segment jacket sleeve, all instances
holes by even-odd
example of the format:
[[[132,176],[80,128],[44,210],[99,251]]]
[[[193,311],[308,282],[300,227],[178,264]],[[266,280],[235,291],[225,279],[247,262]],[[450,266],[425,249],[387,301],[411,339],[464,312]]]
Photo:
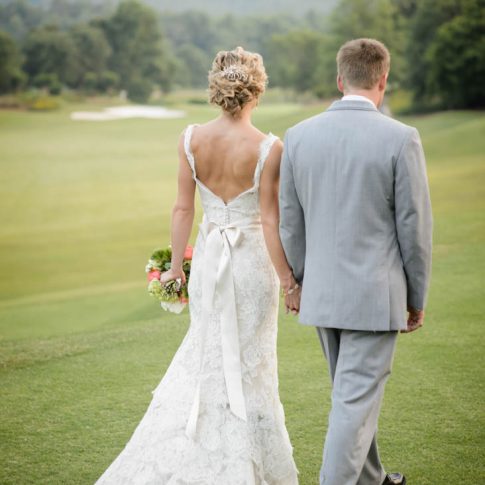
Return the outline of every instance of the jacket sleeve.
[[[279,230],[282,243],[288,262],[292,269],[295,279],[301,283],[303,279],[304,273],[306,246],[304,213],[297,194],[294,177],[294,166],[290,151],[289,132],[287,132],[285,138],[280,173],[279,207],[280,213],[280,221]]]
[[[432,246],[432,215],[425,159],[419,134],[416,129],[412,128],[405,141],[396,162],[395,171],[395,218],[398,240],[407,282],[407,305],[417,309],[424,309],[426,302],[431,270]]]

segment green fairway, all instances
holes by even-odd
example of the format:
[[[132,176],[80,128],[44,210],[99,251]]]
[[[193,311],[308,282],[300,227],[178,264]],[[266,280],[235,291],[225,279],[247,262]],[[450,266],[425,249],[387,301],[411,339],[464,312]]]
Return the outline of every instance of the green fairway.
[[[70,111],[101,109],[105,102],[66,106],[52,114],[0,110],[0,390],[0,484],[89,484],[94,482],[122,449],[149,404],[152,391],[162,377],[188,326],[188,314],[165,314],[147,294],[144,267],[153,248],[169,243],[170,214],[176,190],[177,138],[187,123],[207,121],[218,112],[204,105],[174,106],[187,111],[187,118],[171,120],[126,120],[95,123],[69,120]],[[485,484],[484,332],[485,310],[485,113],[481,112],[450,112],[403,119],[420,130],[427,158],[435,223],[433,275],[425,327],[414,334],[401,336],[381,415],[379,440],[382,458],[388,471],[405,471],[410,485]],[[315,331],[282,314],[279,329],[279,358],[280,390],[302,485],[316,485],[330,399],[329,378]],[[282,137],[289,126],[322,110],[322,105],[264,104],[255,112],[255,125]]]

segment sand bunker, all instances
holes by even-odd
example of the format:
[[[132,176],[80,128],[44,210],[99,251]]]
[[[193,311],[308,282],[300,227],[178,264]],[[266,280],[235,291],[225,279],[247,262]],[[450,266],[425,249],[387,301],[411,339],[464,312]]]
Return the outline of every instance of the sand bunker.
[[[161,107],[134,105],[136,106],[125,106],[106,108],[102,111],[98,112],[73,112],[70,116],[72,120],[93,121],[105,121],[134,118],[155,119],[169,119],[182,118],[186,116],[186,113],[182,111],[171,110]]]

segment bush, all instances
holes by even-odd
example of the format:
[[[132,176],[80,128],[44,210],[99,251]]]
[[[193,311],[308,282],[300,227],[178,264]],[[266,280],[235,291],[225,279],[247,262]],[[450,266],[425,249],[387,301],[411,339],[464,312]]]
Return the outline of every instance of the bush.
[[[71,90],[67,89],[63,91],[62,95],[62,99],[65,101],[72,103],[80,103],[84,101],[85,99],[83,93],[79,90]]]
[[[118,74],[112,71],[106,70],[101,73],[98,79],[98,83],[97,85],[98,89],[102,92],[107,92],[113,90],[118,87],[119,83],[119,78]]]
[[[41,88],[47,88],[51,85],[50,84],[58,81],[58,76],[54,73],[41,73],[34,77],[32,83],[34,87]]]
[[[49,93],[50,94],[54,96],[60,95],[62,91],[62,85],[58,80],[57,82],[53,82],[49,87],[48,89]]]
[[[17,71],[12,71],[8,74],[8,78],[6,77],[2,78],[2,76],[0,73],[0,93],[9,93],[16,92],[24,88],[27,83],[27,77],[23,71],[19,70]]]
[[[96,92],[97,90],[98,81],[98,77],[96,73],[92,72],[86,72],[83,77],[82,85],[84,90],[90,93]]]
[[[7,33],[0,31],[0,93],[9,93],[14,92],[20,89],[25,85],[26,77],[21,68],[22,64],[22,59],[19,48],[13,38]]]
[[[20,97],[13,94],[8,94],[10,95],[4,95],[0,96],[0,109],[20,109],[25,107],[25,105],[20,98]]]
[[[60,102],[56,98],[49,96],[42,96],[37,98],[30,104],[29,109],[33,111],[52,111],[60,108]]]
[[[54,97],[43,94],[36,89],[34,90],[25,91],[15,94],[0,96],[0,109],[29,109],[35,111],[48,111],[58,109],[61,105],[60,97]]]
[[[386,99],[388,103],[390,109],[393,115],[398,115],[407,114],[412,111],[412,92],[410,91],[400,89],[392,90],[393,91],[388,90],[386,94]]]
[[[51,95],[59,95],[62,90],[62,85],[59,80],[57,74],[53,73],[42,73],[34,77],[33,81],[33,85],[38,88],[43,89],[47,89]]]
[[[149,98],[152,92],[153,88],[152,84],[150,81],[139,78],[132,81],[128,87],[128,98],[133,101],[140,103],[145,103]]]

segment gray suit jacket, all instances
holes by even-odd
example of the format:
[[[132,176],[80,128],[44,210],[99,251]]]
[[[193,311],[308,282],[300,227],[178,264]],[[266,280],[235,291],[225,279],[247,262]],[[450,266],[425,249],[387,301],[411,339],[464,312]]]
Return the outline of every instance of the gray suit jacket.
[[[295,276],[303,285],[299,320],[302,324],[358,330],[383,331],[405,329],[407,304],[418,309],[425,308],[431,265],[432,235],[432,216],[424,154],[417,130],[384,115],[364,100],[335,101],[327,111],[301,122],[287,131],[281,167],[280,192],[280,233],[284,249]]]

